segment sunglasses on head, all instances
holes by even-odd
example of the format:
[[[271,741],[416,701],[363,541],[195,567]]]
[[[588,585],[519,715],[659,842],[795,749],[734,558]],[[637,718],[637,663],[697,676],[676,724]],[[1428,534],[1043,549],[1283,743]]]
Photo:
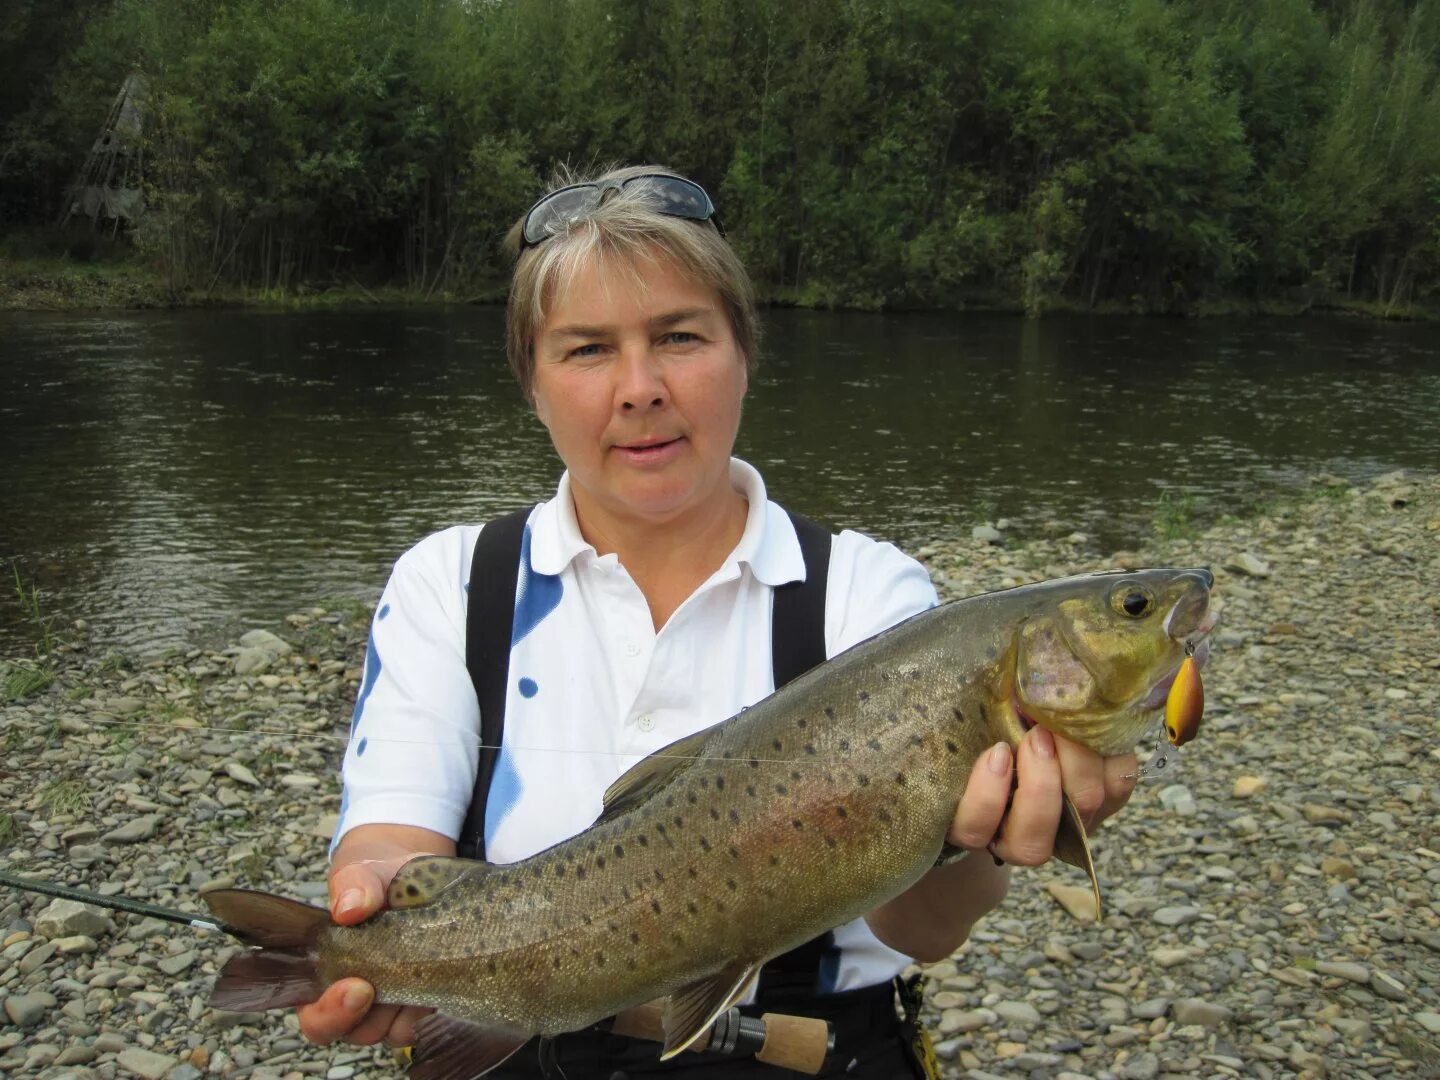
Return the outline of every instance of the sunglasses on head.
[[[714,204],[704,189],[692,181],[671,174],[653,173],[636,175],[620,180],[611,180],[570,185],[548,193],[533,205],[523,220],[521,250],[537,245],[559,231],[570,221],[582,218],[600,205],[608,194],[639,185],[649,196],[656,212],[699,222],[712,221],[723,236],[723,231]]]

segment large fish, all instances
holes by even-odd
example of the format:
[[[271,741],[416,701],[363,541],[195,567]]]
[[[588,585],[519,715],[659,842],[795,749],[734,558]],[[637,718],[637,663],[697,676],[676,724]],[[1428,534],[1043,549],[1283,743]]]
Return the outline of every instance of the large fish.
[[[734,718],[680,740],[639,762],[606,791],[603,813],[590,829],[519,863],[497,865],[444,857],[420,857],[405,865],[390,884],[387,909],[356,928],[335,927],[324,910],[241,889],[205,895],[213,912],[262,948],[232,957],[217,981],[211,1004],[234,1009],[281,1007],[313,1000],[334,979],[358,975],[374,984],[379,1001],[434,1006],[417,1029],[417,1069],[429,1077],[476,1077],[502,1061],[529,1038],[582,1029],[637,1003],[667,994],[664,1057],[680,1052],[744,994],[763,962],[894,897],[948,856],[944,838],[974,762],[999,739],[1015,745],[1034,723],[1107,755],[1129,750],[1154,722],[1178,674],[1188,702],[1199,688],[1190,655],[1208,630],[1209,571],[1156,570],[1081,575],[972,597],[924,612],[827,662]],[[1067,799],[1055,848],[1060,857],[1086,870],[1100,899],[1082,822]],[[1199,713],[1172,702],[1172,741],[1192,736]]]

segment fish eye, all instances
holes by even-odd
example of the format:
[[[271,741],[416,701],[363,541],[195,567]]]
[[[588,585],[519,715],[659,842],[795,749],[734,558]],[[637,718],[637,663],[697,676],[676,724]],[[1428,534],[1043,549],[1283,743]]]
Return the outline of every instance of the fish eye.
[[[1119,613],[1134,618],[1139,618],[1149,613],[1154,608],[1154,599],[1149,590],[1135,584],[1127,584],[1112,593],[1112,607]]]

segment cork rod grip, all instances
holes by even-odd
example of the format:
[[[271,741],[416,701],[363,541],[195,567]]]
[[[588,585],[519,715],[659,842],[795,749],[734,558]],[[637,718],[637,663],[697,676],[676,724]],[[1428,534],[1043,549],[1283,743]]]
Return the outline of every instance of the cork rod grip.
[[[762,1018],[765,1030],[763,1045],[753,1055],[759,1061],[810,1075],[817,1075],[823,1067],[830,1047],[830,1027],[824,1020],[766,1012]],[[665,1039],[663,1024],[664,1004],[661,1000],[626,1009],[614,1017],[610,1030],[614,1034],[663,1043]],[[703,1051],[710,1047],[711,1033],[707,1033],[689,1046],[692,1051]]]
[[[816,1018],[770,1013],[765,1013],[762,1018],[766,1026],[765,1044],[753,1055],[759,1061],[811,1075],[817,1075],[824,1066],[830,1042],[830,1031],[827,1022]]]

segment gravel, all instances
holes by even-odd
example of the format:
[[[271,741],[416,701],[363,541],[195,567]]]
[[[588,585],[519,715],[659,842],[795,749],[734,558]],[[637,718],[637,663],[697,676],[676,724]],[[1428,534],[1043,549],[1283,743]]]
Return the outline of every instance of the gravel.
[[[1359,489],[1323,478],[1307,496],[1275,505],[1266,514],[1123,552],[1095,551],[1082,533],[1023,541],[1010,535],[938,539],[920,552],[944,596],[958,596],[1082,570],[1143,565],[1206,565],[1215,569],[1221,617],[1205,678],[1208,706],[1200,736],[1153,775],[1093,842],[1105,908],[1097,923],[1083,875],[1062,863],[1015,873],[1010,894],[950,960],[927,967],[925,1014],[948,1078],[1061,1080],[1174,1077],[1420,1077],[1440,1074],[1440,504],[1440,476],[1391,474]],[[312,609],[232,643],[129,664],[73,641],[57,659],[57,680],[44,692],[0,706],[0,867],[19,873],[201,913],[200,887],[236,884],[307,898],[323,897],[327,842],[338,808],[337,765],[363,663],[366,615]],[[349,1079],[399,1075],[389,1050],[304,1044],[293,1013],[221,1013],[205,1004],[216,971],[235,946],[221,935],[0,890],[0,1075],[195,1080],[206,1076]]]

